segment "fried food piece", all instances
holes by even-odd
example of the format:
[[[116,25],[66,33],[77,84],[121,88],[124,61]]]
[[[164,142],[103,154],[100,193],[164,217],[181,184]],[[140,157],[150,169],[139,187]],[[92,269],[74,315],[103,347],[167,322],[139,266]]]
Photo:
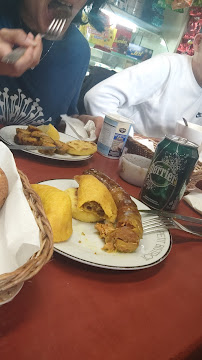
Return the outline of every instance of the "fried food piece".
[[[79,183],[78,194],[78,208],[91,213],[97,214],[101,219],[105,219],[113,223],[116,219],[117,215],[117,208],[112,196],[106,186],[92,175],[82,175],[80,176],[75,176],[75,180]]]
[[[54,142],[56,146],[57,147],[55,152],[59,154],[63,155],[67,153],[67,144],[61,141],[57,140],[54,141]]]
[[[31,134],[32,137],[39,138],[47,137],[47,135],[46,134],[42,134],[44,133],[40,131],[32,131]]]
[[[30,139],[28,140],[28,138],[32,137],[30,132],[27,130],[22,129],[18,128],[16,130],[16,134],[14,138],[14,141],[18,144],[25,144],[25,142],[30,141],[28,142],[32,141]]]
[[[42,132],[41,131],[40,138],[44,139],[48,139],[52,141],[52,142],[55,141],[46,134]]]
[[[16,130],[16,134],[20,134],[21,133],[25,135],[30,135],[30,131],[24,129],[18,128]]]
[[[19,133],[15,135],[14,138],[14,142],[17,144],[21,144],[22,135]]]
[[[16,130],[16,134],[14,138],[14,140],[17,144],[26,145],[41,145],[40,137],[38,136],[33,136],[34,132],[35,131],[31,132],[26,129],[27,130],[18,128]],[[39,133],[38,131],[37,133]]]
[[[65,143],[59,140],[55,140],[51,137],[48,134],[48,132],[54,135],[53,138],[58,138],[59,134],[55,128],[50,124],[52,126],[46,125],[48,126],[43,126],[41,127],[47,129],[47,133],[44,133],[42,130],[35,126],[30,125],[26,128],[28,129],[17,128],[16,130],[16,134],[14,137],[14,142],[20,145],[25,145],[46,146],[51,147],[51,149],[45,150],[39,150],[40,153],[47,155],[52,155],[55,153],[63,155],[67,153],[68,151],[67,152],[68,145]]]
[[[31,185],[33,189],[40,197],[47,217],[50,223],[53,233],[53,238],[54,242],[62,242],[68,240],[71,235],[73,230],[72,227],[72,218],[71,201],[69,196],[67,192],[63,191],[49,185],[35,184]]]
[[[38,127],[31,125],[29,125],[27,129],[29,132],[38,131],[40,131],[41,133],[41,131]]]
[[[53,145],[56,146],[55,143],[55,141],[49,137],[47,136],[43,137],[43,136],[40,138],[42,142],[43,147],[44,146],[50,146],[51,143]]]
[[[50,136],[47,136],[40,138],[42,147],[43,146],[48,146],[53,148],[51,149],[43,150],[39,150],[40,153],[47,155],[53,155],[56,151],[56,146],[54,140],[49,137]]]
[[[65,190],[69,195],[71,200],[72,210],[72,217],[83,222],[87,222],[91,223],[101,221],[102,219],[98,214],[89,212],[82,209],[78,208],[78,188],[67,188],[69,189]]]
[[[94,143],[81,140],[74,140],[72,141],[71,141],[66,144],[67,146],[67,153],[71,154],[72,155],[89,155],[94,154],[97,150],[97,145]]]
[[[84,174],[90,174],[94,176],[103,183],[107,187],[111,194],[116,204],[118,210],[117,215],[116,229],[110,232],[106,230],[106,234],[104,238],[107,245],[104,250],[111,251],[132,252],[138,247],[140,239],[142,238],[143,232],[141,217],[136,205],[131,199],[129,194],[124,191],[115,181],[111,179],[106,175],[94,169],[84,171]],[[101,235],[103,236],[104,232],[102,227],[102,231]],[[107,224],[103,224],[103,227],[107,226]],[[99,226],[98,229],[99,232]],[[111,243],[111,245],[108,244]]]
[[[14,136],[14,140],[17,144],[21,144],[23,143],[23,139],[24,137],[28,137],[30,136],[30,132],[26,130],[18,128],[16,130],[16,135]]]
[[[25,145],[44,146],[48,146],[52,147],[52,149],[46,150],[39,150],[39,152],[40,152],[47,155],[53,155],[56,149],[56,146],[53,139],[51,138],[36,127],[31,125],[29,125],[27,129],[23,129],[19,128],[16,129],[16,134],[14,137],[14,142],[20,145]]]
[[[20,145],[33,145],[40,146],[41,144],[41,143],[40,139],[29,136],[31,135],[26,135],[25,133],[25,135],[21,133],[17,134],[16,134],[14,138],[14,142]]]
[[[52,147],[52,149],[48,149],[44,150],[40,149],[42,150],[37,150],[41,153],[47,155],[52,155],[56,152],[56,148],[54,144],[47,142],[46,144],[44,141],[43,146],[47,146]]]

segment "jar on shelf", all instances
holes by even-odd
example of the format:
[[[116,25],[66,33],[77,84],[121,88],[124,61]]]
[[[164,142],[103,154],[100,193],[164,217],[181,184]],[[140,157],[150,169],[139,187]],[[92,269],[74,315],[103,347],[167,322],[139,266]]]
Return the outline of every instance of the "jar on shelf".
[[[134,11],[137,0],[128,0],[127,3],[126,7],[126,11],[130,14],[133,14],[133,10]]]
[[[143,10],[145,0],[128,0],[127,3],[127,12],[133,15],[138,18],[141,18]]]
[[[122,10],[126,10],[126,8],[127,0],[114,0],[116,1],[112,0],[110,1],[108,0],[108,2],[116,6],[120,9]]]

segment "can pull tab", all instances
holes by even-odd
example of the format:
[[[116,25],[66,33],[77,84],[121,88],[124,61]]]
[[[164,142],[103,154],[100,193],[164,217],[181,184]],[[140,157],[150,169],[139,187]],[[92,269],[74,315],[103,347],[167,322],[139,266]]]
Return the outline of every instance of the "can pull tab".
[[[188,123],[186,119],[184,117],[183,120],[185,124],[185,126],[189,127],[188,126]]]

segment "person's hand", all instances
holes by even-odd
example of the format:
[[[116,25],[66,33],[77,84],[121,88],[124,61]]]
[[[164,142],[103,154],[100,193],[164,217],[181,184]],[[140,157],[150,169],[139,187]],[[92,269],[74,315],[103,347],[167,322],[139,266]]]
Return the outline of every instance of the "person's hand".
[[[66,126],[66,122],[64,120],[60,120],[60,121],[57,126],[55,126],[58,131],[62,133],[65,133]]]
[[[84,122],[85,125],[88,121],[88,120],[92,120],[95,124],[95,134],[98,139],[98,135],[99,136],[104,120],[104,118],[100,116],[81,115],[73,115],[73,117],[75,117],[79,119]]]
[[[33,68],[39,63],[42,51],[42,44],[41,37],[39,34],[34,38],[33,33],[26,34],[23,30],[19,29],[8,29],[4,28],[0,30],[0,75],[4,75],[14,77],[18,77],[22,75],[28,68]],[[22,46],[27,48],[23,56],[14,64],[7,64],[2,62],[1,59],[12,51],[14,45]]]

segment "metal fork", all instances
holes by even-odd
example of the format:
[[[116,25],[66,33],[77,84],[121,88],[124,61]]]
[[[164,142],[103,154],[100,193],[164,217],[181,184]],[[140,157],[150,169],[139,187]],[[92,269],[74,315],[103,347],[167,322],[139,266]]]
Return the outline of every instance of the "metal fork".
[[[48,29],[46,33],[41,35],[42,38],[45,38],[49,40],[53,40],[54,41],[59,39],[62,31],[64,27],[66,22],[66,18],[56,19],[54,18],[50,25],[49,25]],[[4,56],[1,60],[1,62],[8,64],[13,64],[22,56],[23,56],[27,48],[21,47],[19,47],[15,49],[8,54]]]
[[[155,216],[157,217],[144,217],[142,218],[142,222],[144,234],[149,234],[153,232],[165,231],[167,229],[177,229],[202,237],[202,232],[195,231],[196,227],[197,226],[191,226],[186,225],[186,227],[175,220],[171,218],[161,217]]]

